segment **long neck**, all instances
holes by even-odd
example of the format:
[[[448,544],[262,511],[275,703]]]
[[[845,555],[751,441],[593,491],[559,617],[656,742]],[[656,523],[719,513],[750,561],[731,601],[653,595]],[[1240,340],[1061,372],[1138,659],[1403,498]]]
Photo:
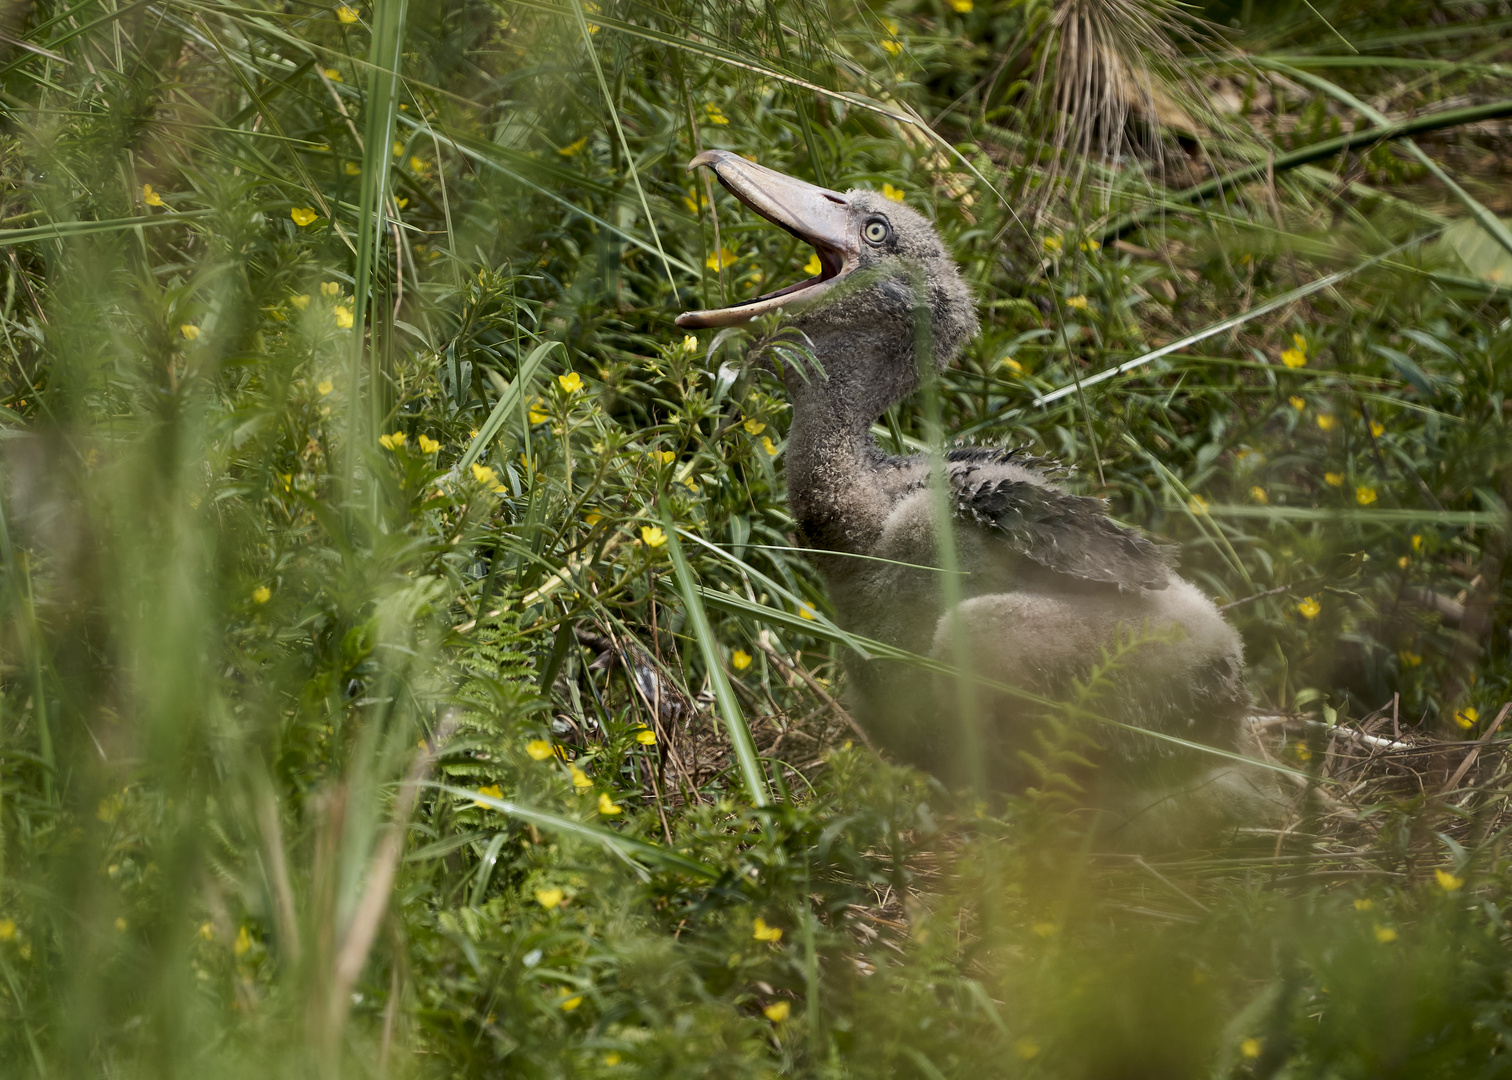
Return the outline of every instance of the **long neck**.
[[[793,410],[785,466],[789,503],[806,541],[814,547],[850,552],[866,551],[877,540],[892,500],[883,483],[887,461],[869,434],[872,422],[893,403],[912,391],[912,358],[896,356],[898,335],[883,328],[873,332],[826,332],[809,329],[809,337],[825,374],[809,373],[808,379],[789,369],[785,375]]]

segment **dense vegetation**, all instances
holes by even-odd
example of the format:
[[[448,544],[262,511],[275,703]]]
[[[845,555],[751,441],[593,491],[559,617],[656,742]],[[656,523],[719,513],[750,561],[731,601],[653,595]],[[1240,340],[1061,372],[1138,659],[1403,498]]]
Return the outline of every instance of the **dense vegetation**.
[[[1512,1071],[1512,940],[1501,706],[1512,697],[1506,556],[1512,374],[1512,7],[1456,0],[1209,5],[1195,12],[1154,0],[888,0],[876,4],[641,0],[383,0],[374,6],[38,0],[0,4],[0,1058],[5,1075],[700,1076],[1498,1076]],[[1096,761],[1098,727],[1073,709],[1044,723],[1030,792],[980,800],[871,752],[843,710],[842,633],[792,536],[780,484],[788,405],[759,358],[777,324],[692,339],[671,318],[797,279],[810,252],[683,167],[703,147],[725,147],[828,186],[874,186],[932,215],[977,292],[984,331],[957,365],[881,425],[888,447],[959,437],[1033,447],[1074,469],[1067,483],[1182,550],[1182,566],[1242,630],[1269,753],[1299,779],[1295,820],[1206,851],[1107,857],[1088,845],[1069,762]]]

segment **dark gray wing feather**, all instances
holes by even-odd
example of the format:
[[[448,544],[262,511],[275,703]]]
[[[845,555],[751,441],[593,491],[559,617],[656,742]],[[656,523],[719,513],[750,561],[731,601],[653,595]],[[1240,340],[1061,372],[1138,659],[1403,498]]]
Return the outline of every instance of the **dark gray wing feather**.
[[[1055,572],[1126,588],[1164,588],[1171,573],[1171,550],[1109,520],[1102,500],[1072,495],[1025,480],[982,477],[980,470],[968,467],[952,474],[952,491],[957,513],[997,532],[1020,554]]]

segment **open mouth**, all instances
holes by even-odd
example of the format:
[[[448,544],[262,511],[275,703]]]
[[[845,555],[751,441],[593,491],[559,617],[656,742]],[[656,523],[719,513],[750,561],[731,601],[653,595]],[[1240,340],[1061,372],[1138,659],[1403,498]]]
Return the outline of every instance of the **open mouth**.
[[[736,325],[797,300],[811,300],[855,266],[856,251],[848,229],[848,201],[842,194],[783,175],[725,150],[708,150],[695,157],[688,167],[708,166],[721,184],[747,207],[814,248],[821,266],[819,275],[725,308],[682,313],[675,321],[680,328],[698,329]]]

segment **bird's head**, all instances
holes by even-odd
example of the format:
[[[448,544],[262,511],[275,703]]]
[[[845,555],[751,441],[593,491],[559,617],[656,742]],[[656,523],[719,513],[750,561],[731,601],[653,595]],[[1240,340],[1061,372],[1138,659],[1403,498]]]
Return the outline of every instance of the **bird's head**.
[[[779,308],[791,315],[790,321],[827,353],[826,366],[839,354],[865,355],[912,375],[916,357],[927,348],[936,367],[946,366],[978,329],[971,295],[930,221],[916,211],[867,188],[840,193],[794,179],[723,150],[709,150],[695,157],[689,167],[707,166],[742,204],[815,248],[821,269],[817,276],[726,308],[683,313],[676,320],[678,326],[693,329],[733,326]]]

